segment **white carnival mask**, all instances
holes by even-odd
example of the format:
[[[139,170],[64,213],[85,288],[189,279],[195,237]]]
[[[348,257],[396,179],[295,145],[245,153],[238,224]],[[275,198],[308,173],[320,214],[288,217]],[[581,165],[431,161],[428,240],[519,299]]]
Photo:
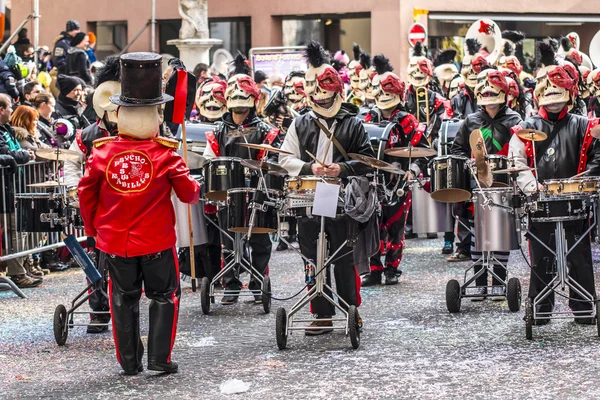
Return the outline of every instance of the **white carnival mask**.
[[[229,78],[227,82],[227,89],[225,94],[227,107],[230,111],[237,108],[253,108],[260,97],[260,91],[251,77],[244,74],[236,74]]]
[[[461,70],[461,74],[463,77],[465,85],[472,89],[477,85],[478,80],[477,78],[483,66],[488,64],[487,60],[480,54],[477,54],[473,56],[469,55],[465,55],[463,61]]]
[[[330,118],[336,115],[340,109],[342,103],[343,83],[336,70],[331,65],[323,64],[317,68],[312,67],[307,70],[305,76],[306,85],[304,90],[308,101],[314,112],[326,118]]]
[[[284,94],[287,100],[287,105],[293,108],[304,101],[306,97],[304,92],[305,82],[304,78],[300,76],[294,76],[285,81],[284,87]]]
[[[449,100],[456,96],[464,87],[465,85],[464,80],[461,75],[461,77],[457,77],[453,79],[450,83],[449,93],[448,94]]]
[[[200,86],[197,92],[196,102],[200,115],[209,120],[214,121],[220,119],[227,110],[225,94],[228,85],[223,80],[214,81],[209,81]]]
[[[486,69],[478,74],[477,83],[474,90],[477,100],[477,104],[482,106],[487,105],[506,104],[506,96],[509,90],[507,81],[501,72],[493,69]]]
[[[428,85],[433,75],[433,68],[432,64],[430,60],[423,56],[414,56],[410,58],[409,64],[407,70],[408,77],[407,79],[408,83],[415,87],[420,87]]]
[[[362,68],[359,74],[360,82],[359,89],[364,93],[366,98],[374,101],[375,97],[371,82],[372,78],[376,75],[374,67],[372,67],[367,70],[363,69]]]
[[[376,105],[379,109],[390,109],[394,108],[399,104],[404,102],[405,89],[405,85],[398,76],[391,72],[386,72],[384,73],[375,75],[372,80],[372,90],[374,94]]]
[[[348,73],[350,81],[350,84],[353,89],[359,89],[360,87],[360,72],[362,69],[362,67],[359,61],[353,60],[348,64]]]
[[[589,90],[591,95],[598,97],[599,94],[600,96],[600,69],[596,69],[592,71],[591,71],[587,78],[587,82]]]
[[[541,68],[536,78],[537,82],[534,92],[536,98],[539,106],[545,106],[562,103],[568,103],[571,99],[571,92],[575,83],[574,81],[563,68],[557,65],[551,65]]]

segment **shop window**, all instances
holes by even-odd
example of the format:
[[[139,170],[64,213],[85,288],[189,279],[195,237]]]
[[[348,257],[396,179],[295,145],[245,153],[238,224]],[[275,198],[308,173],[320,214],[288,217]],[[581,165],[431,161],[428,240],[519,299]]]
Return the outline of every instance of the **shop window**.
[[[92,31],[95,31],[97,37],[96,54],[97,58],[101,60],[107,57],[115,54],[119,54],[128,43],[127,30],[127,21],[118,21],[116,22],[110,21],[95,22],[95,28],[92,26],[90,27]]]

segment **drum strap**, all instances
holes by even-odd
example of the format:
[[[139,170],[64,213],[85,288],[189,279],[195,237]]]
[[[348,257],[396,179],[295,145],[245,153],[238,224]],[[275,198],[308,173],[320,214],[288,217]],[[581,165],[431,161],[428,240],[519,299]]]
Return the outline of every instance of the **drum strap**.
[[[262,143],[263,144],[273,145],[272,144],[276,137],[277,138],[280,132],[280,130],[275,128],[272,128],[268,133]],[[261,160],[265,155],[266,151],[264,150],[260,150],[257,155],[257,160]]]
[[[597,126],[600,120],[596,119],[593,119],[588,122],[586,133],[583,140],[578,167],[578,174],[583,172],[586,168],[587,164],[587,153],[592,142],[593,142],[593,138],[591,134],[591,130]]]
[[[216,157],[220,157],[220,153],[219,144],[217,140],[213,131],[207,131],[205,134],[208,143]]]
[[[339,142],[330,130],[319,121],[318,118],[313,118],[313,120],[320,129],[325,133],[327,137],[331,139],[336,148],[340,151],[341,155],[344,157],[345,161],[346,161],[350,160],[346,152]]]

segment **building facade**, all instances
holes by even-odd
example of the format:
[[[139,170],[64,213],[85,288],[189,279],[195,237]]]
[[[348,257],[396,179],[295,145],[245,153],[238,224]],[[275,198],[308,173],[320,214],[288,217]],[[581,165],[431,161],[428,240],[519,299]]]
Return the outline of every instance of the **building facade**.
[[[460,48],[462,38],[473,21],[487,16],[496,21],[502,29],[522,30],[530,40],[525,42],[521,52],[524,58],[533,57],[533,40],[549,36],[561,36],[573,31],[580,35],[582,52],[588,53],[590,40],[600,29],[600,11],[595,1],[579,0],[550,0],[539,2],[518,0],[490,1],[402,0],[347,0],[341,1],[305,0],[301,1],[285,0],[208,0],[211,37],[222,39],[224,48],[232,53],[239,49],[245,53],[252,47],[301,45],[312,39],[317,39],[331,50],[343,49],[351,55],[352,42],[358,43],[371,54],[385,53],[400,72],[405,71],[409,55],[408,28],[416,20],[427,28],[429,50],[453,44]],[[85,30],[95,32],[98,38],[98,52],[101,57],[119,52],[143,30],[151,16],[151,0],[54,0],[40,2],[40,44],[51,46],[54,39],[64,28],[67,19],[77,19]],[[166,45],[167,40],[177,38],[180,22],[178,11],[178,0],[156,0],[157,11],[156,46],[160,52],[177,55],[177,49]],[[12,0],[11,26],[17,26],[31,11],[31,0]],[[150,50],[150,28],[148,27],[129,48],[129,52]]]

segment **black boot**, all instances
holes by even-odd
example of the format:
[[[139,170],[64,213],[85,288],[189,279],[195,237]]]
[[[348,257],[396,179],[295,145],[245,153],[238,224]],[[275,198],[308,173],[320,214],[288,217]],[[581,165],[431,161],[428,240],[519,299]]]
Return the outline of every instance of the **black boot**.
[[[386,269],[384,274],[385,276],[385,285],[394,285],[398,284],[398,277],[403,273],[399,270]]]
[[[382,272],[383,271],[371,271],[370,273],[363,276],[361,280],[361,286],[364,287],[377,285],[381,284]]]
[[[177,363],[173,361],[166,363],[156,362],[149,359],[147,369],[149,370],[162,372],[169,373],[177,373],[178,371],[178,365]]]
[[[96,315],[93,315],[90,321],[90,325],[87,328],[87,333],[90,334],[97,334],[102,333],[108,330],[108,325],[100,326],[100,324],[106,324],[109,322]],[[95,325],[97,326],[92,326]]]
[[[279,240],[278,247],[277,245],[276,251],[281,251],[288,250],[288,246],[283,240]],[[291,241],[290,242],[291,244]]]

